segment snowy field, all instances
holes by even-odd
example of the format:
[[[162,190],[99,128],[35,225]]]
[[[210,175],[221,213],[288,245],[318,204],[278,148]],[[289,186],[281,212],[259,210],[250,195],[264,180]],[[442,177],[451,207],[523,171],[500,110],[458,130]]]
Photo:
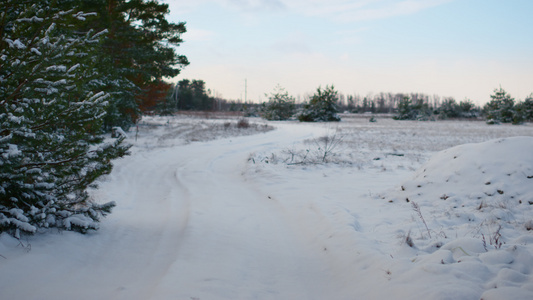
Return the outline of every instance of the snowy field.
[[[187,117],[145,117],[138,128],[130,130],[127,141],[132,144],[131,155],[117,161],[111,174],[101,179],[100,188],[90,192],[97,202],[117,201],[117,207],[101,224],[100,230],[84,235],[56,230],[17,240],[4,234],[0,236],[0,299],[172,299],[195,300],[229,299],[533,299],[533,124],[489,126],[482,122],[450,121],[431,122],[399,121],[383,118],[371,123],[365,118],[346,115],[339,124],[306,124],[294,122],[269,122],[254,118],[239,124],[237,119],[211,119]]]

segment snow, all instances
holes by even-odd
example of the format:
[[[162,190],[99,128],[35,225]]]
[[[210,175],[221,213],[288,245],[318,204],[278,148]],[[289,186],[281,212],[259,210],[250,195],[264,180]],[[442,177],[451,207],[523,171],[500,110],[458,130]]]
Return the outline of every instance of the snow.
[[[112,130],[112,135],[116,137],[128,138],[128,136],[124,130],[120,127],[113,127]]]
[[[74,65],[67,70],[67,73],[70,73],[74,71],[81,66],[78,62],[77,64]]]
[[[66,66],[62,65],[56,66],[58,65],[53,65],[48,67],[44,70],[47,72],[54,71],[65,72],[66,70]]]
[[[8,149],[5,149],[2,155],[5,159],[8,159],[10,157],[16,157],[22,154],[22,151],[19,150],[16,144],[8,144]]]
[[[14,40],[14,41],[8,38],[4,38],[3,40],[9,44],[10,48],[24,49],[27,47],[18,39]]]
[[[40,56],[43,54],[39,51],[39,50],[35,48],[31,48],[30,51]]]
[[[5,234],[0,235],[0,299],[415,299],[533,299],[533,171],[533,132],[531,124],[489,126],[482,122],[431,122],[397,121],[380,118],[374,123],[347,115],[336,125],[287,122],[269,122],[251,118],[249,128],[237,128],[235,119],[203,119],[188,117],[144,117],[136,132],[130,132],[126,141],[132,144],[132,155],[116,161],[113,172],[101,180],[99,189],[90,192],[98,204],[115,200],[117,205],[112,214],[101,222],[99,230],[85,235],[53,231],[17,240]],[[322,161],[324,136],[335,135],[343,140],[328,154],[327,164]],[[304,153],[310,155],[296,164],[289,164],[291,155]],[[72,218],[80,226],[88,225]]]

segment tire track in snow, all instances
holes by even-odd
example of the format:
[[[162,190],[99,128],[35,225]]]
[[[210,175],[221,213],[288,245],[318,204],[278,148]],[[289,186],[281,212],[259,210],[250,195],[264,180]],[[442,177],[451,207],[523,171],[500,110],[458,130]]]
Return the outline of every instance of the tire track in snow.
[[[181,165],[178,149],[168,149],[160,153],[156,153],[145,163],[141,165],[145,168],[139,168],[137,172],[142,173],[140,184],[136,186],[137,192],[137,200],[143,203],[135,208],[132,218],[139,218],[146,222],[145,228],[152,228],[153,232],[147,232],[143,235],[137,236],[136,240],[132,240],[129,246],[148,245],[147,249],[143,249],[144,255],[148,256],[146,267],[134,282],[128,282],[132,289],[130,293],[124,293],[122,290],[116,294],[119,299],[148,299],[153,293],[160,281],[167,275],[170,264],[178,255],[179,244],[189,220],[190,208],[188,188],[182,184],[177,171]]]
[[[179,153],[174,149],[166,149],[142,154],[143,159],[133,158],[129,161],[122,161],[117,167],[111,179],[103,184],[102,189],[108,191],[107,199],[117,199],[118,205],[115,211],[102,227],[101,243],[93,251],[94,261],[98,262],[91,268],[99,268],[103,277],[110,277],[106,273],[114,273],[112,282],[104,283],[105,288],[99,287],[102,298],[127,299],[148,299],[159,282],[167,273],[170,261],[175,259],[180,240],[186,227],[189,216],[188,190],[179,181],[176,170],[179,166]],[[87,300],[96,295],[91,291],[87,291]]]
[[[179,249],[179,255],[170,268],[154,295],[154,299],[322,299],[330,296],[332,287],[328,285],[327,265],[319,259],[314,251],[309,251],[307,246],[287,222],[288,214],[281,205],[248,185],[242,176],[249,153],[260,147],[268,147],[279,140],[279,132],[274,136],[264,135],[194,144],[182,148],[182,160],[187,162],[177,170],[179,180],[189,191],[191,209],[189,222]]]

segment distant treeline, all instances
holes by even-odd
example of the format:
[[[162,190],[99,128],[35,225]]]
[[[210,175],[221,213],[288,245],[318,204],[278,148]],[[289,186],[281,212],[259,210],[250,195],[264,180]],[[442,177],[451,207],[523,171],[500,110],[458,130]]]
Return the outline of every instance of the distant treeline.
[[[252,101],[248,101],[225,99],[217,95],[213,95],[212,91],[206,88],[206,83],[202,80],[194,80],[184,79],[174,85],[168,86],[167,98],[159,103],[152,103],[152,105],[144,108],[145,111],[164,111],[169,112],[174,110],[211,111],[238,111],[253,110],[254,107],[259,107],[263,104]],[[430,108],[438,108],[441,104],[450,102],[454,98],[442,98],[438,96],[431,96],[419,93],[381,93],[371,96],[350,95],[338,93],[338,98],[337,105],[340,110],[355,113],[363,113],[367,112],[378,113],[394,113],[402,100],[408,97],[413,101],[427,103]],[[297,106],[302,105],[308,102],[311,97],[311,95],[297,97],[295,101]],[[475,107],[472,102],[471,106]]]
[[[428,95],[420,93],[379,93],[374,95],[362,96],[355,94],[344,94],[336,92],[336,111],[354,113],[386,113],[395,115],[395,119],[402,120],[414,119],[419,120],[469,118],[485,118],[500,122],[519,123],[533,120],[531,104],[533,96],[530,96],[521,102],[517,102],[501,88],[495,90],[490,102],[481,107],[468,99],[458,101],[451,97],[441,97],[437,95]],[[251,101],[233,100],[224,99],[207,88],[204,80],[192,80],[184,79],[174,85],[170,85],[166,98],[150,107],[146,107],[146,111],[153,111],[160,114],[171,114],[177,111],[239,111],[248,116],[261,116],[266,106],[272,99],[259,103]],[[293,100],[296,111],[300,110],[311,101],[313,95],[294,97],[285,95]]]

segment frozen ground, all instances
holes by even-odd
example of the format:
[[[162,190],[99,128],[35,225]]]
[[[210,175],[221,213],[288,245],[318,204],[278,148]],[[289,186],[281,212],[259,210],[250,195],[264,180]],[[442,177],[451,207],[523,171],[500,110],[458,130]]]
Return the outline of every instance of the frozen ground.
[[[18,241],[5,235],[0,236],[0,299],[368,299],[533,299],[533,126],[488,126],[481,122],[415,122],[380,119],[374,124],[363,118],[344,117],[340,124],[306,124],[250,119],[250,126],[237,126],[237,120],[181,118],[145,118],[137,133],[130,130],[128,141],[133,144],[132,155],[116,162],[114,171],[101,180],[100,189],[91,192],[97,202],[116,201],[118,205],[110,216],[102,222],[100,230],[86,235],[53,231]]]

